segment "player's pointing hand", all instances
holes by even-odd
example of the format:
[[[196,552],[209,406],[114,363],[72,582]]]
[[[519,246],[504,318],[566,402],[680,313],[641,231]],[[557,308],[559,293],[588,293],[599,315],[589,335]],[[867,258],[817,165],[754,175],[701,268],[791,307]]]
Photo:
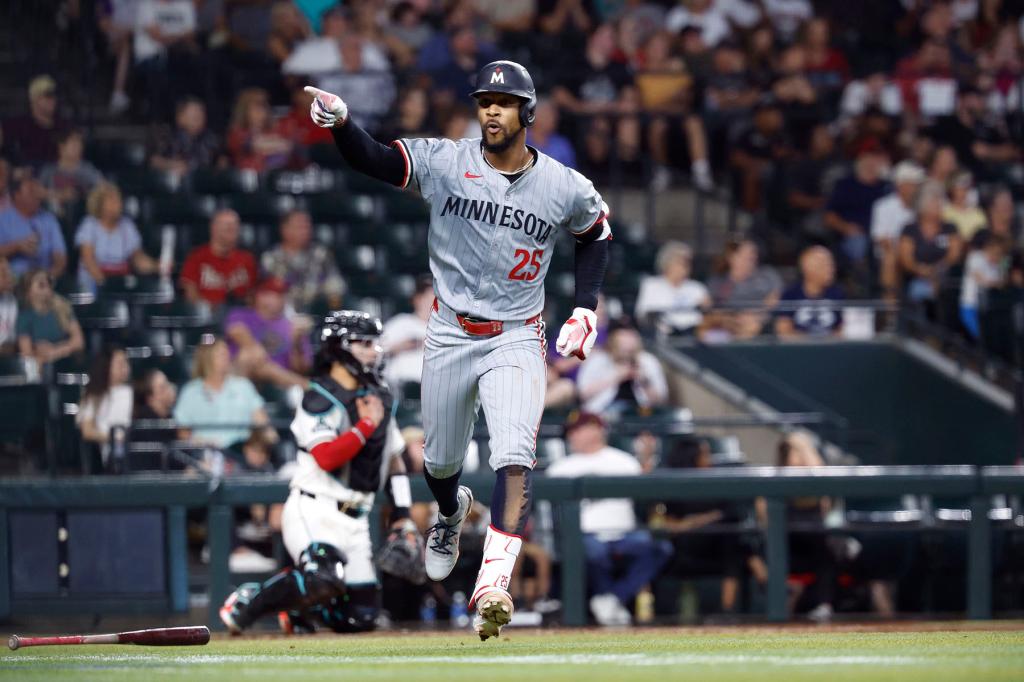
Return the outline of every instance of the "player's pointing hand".
[[[316,125],[323,128],[330,128],[344,123],[348,116],[348,107],[340,97],[312,86],[305,86],[304,91],[314,97],[311,107],[311,118]]]

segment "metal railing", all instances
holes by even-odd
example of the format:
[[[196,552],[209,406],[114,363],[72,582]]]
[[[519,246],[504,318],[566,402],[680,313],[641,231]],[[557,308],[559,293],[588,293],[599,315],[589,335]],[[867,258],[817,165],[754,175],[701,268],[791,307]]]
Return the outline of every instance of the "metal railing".
[[[561,559],[561,586],[564,624],[576,626],[586,624],[586,565],[579,511],[582,499],[627,497],[640,502],[687,500],[748,500],[762,496],[767,502],[767,522],[764,532],[768,570],[766,619],[777,622],[787,620],[786,581],[788,573],[787,498],[815,496],[871,498],[911,495],[951,496],[967,500],[969,512],[961,515],[967,531],[967,616],[973,619],[992,618],[992,521],[989,517],[991,496],[1024,493],[1024,467],[949,466],[945,467],[843,467],[787,468],[763,467],[692,472],[661,472],[640,477],[591,477],[564,479],[539,476],[534,479],[534,499],[550,501],[559,520],[557,542]],[[183,611],[187,605],[188,568],[185,559],[185,509],[206,507],[210,556],[209,623],[218,627],[217,609],[232,589],[228,566],[234,507],[283,502],[288,494],[288,483],[261,476],[244,476],[223,480],[211,487],[208,481],[148,476],[126,476],[55,480],[45,479],[0,480],[0,553],[9,548],[8,514],[11,510],[85,508],[165,508],[170,585],[167,610]],[[11,599],[9,557],[0,555],[0,617],[33,606]],[[487,474],[464,477],[482,502],[489,502],[493,478]],[[430,501],[430,493],[422,479],[415,479],[413,489],[415,501]],[[922,530],[935,527],[934,521],[910,526]],[[1019,518],[1009,522],[1015,529],[1022,525]]]

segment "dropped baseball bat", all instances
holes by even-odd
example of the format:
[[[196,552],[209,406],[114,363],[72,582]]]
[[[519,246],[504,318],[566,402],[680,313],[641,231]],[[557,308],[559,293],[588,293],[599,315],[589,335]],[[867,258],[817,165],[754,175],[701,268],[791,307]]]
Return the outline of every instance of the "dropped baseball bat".
[[[204,645],[210,641],[210,630],[205,626],[191,626],[187,627],[159,628],[109,634],[53,636],[49,637],[22,637],[14,634],[9,638],[8,645],[11,650],[32,646],[60,645],[107,644],[131,644],[149,646],[181,646]]]

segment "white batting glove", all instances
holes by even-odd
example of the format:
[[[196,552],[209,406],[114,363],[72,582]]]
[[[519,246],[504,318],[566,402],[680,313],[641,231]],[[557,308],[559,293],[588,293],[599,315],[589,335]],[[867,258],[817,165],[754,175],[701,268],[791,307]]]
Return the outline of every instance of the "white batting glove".
[[[303,90],[314,97],[310,111],[313,122],[318,126],[324,128],[330,128],[345,122],[348,116],[348,108],[345,102],[338,96],[311,86],[305,86]]]
[[[597,317],[595,312],[586,308],[576,307],[570,317],[562,326],[556,343],[556,351],[564,357],[574,356],[584,361],[595,344],[597,337]]]

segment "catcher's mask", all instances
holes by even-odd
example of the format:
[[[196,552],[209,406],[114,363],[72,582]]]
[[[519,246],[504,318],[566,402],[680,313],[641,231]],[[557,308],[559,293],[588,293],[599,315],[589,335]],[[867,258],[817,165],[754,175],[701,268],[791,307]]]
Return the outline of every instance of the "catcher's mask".
[[[350,310],[340,310],[329,313],[322,324],[319,336],[320,347],[318,354],[317,370],[321,372],[329,371],[330,364],[336,362],[340,364],[362,384],[379,385],[381,381],[380,373],[383,367],[383,350],[379,344],[379,339],[382,333],[382,324],[380,319],[365,312]],[[358,344],[368,345],[365,352],[357,347]]]

